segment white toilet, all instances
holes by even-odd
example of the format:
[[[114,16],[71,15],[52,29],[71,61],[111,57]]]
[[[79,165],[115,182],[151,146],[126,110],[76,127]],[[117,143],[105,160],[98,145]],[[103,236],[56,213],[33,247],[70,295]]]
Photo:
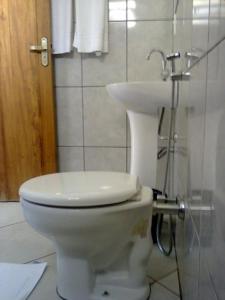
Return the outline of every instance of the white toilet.
[[[112,172],[69,172],[48,175],[34,178],[24,183],[20,189],[21,204],[27,221],[34,229],[53,241],[57,255],[57,292],[62,299],[71,300],[147,300],[149,296],[149,286],[146,276],[147,264],[152,245],[150,229],[152,210],[152,189],[140,186],[137,177],[129,174]]]

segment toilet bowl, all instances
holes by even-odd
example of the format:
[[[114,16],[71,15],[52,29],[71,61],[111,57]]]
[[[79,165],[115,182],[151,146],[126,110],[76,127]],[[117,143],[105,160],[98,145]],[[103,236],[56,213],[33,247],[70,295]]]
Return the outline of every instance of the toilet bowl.
[[[125,173],[107,172],[70,172],[46,175],[34,178],[24,183],[19,190],[23,211],[26,221],[36,230],[51,240],[55,246],[57,259],[57,292],[62,299],[71,300],[147,300],[149,295],[149,286],[146,278],[147,264],[152,246],[150,231],[152,208],[152,192],[150,188],[140,186],[137,177]]]

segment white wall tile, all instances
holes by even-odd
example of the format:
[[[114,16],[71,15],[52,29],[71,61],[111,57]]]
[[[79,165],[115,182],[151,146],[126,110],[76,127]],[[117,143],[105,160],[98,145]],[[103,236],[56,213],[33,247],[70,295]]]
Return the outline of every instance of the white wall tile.
[[[60,172],[77,171],[83,171],[84,167],[84,160],[83,151],[83,147],[58,147],[59,166],[59,170]]]
[[[109,0],[109,20],[112,21],[125,21],[127,13],[126,14],[127,1],[125,0]]]
[[[71,53],[69,54],[59,55],[55,55],[54,57],[55,71],[55,85],[58,86],[81,86],[81,56],[75,50]]]
[[[209,10],[209,0],[179,0],[179,3],[177,13],[177,17],[181,19],[206,19],[208,18]],[[176,3],[177,0],[175,0]]]
[[[58,146],[83,146],[83,131],[82,108],[82,92],[81,88],[56,88],[57,110],[57,116],[58,138]]]
[[[84,140],[85,146],[126,146],[126,111],[120,104],[113,100],[109,97],[105,88],[98,88],[84,88],[83,94],[84,98]]]
[[[152,48],[161,48],[166,54],[171,52],[172,48],[172,21],[142,21],[138,22],[132,21],[134,22],[128,22],[128,80],[131,81],[141,80],[145,81],[152,80],[161,80],[160,76],[161,68],[161,58],[159,54],[155,53],[152,57],[150,61],[146,61],[146,57]]]
[[[193,12],[193,0],[174,0],[174,9],[176,8],[175,5],[178,4],[177,9],[177,17],[181,19],[192,19],[193,15],[192,10]]]
[[[98,57],[94,54],[83,54],[83,82],[84,86],[103,85],[114,82],[125,81],[126,79],[126,22],[109,22],[109,53],[103,55]]]
[[[111,171],[126,172],[126,148],[106,148],[98,147],[100,148],[90,147],[85,147],[85,168],[86,170],[95,171]]]
[[[172,19],[173,15],[173,0],[156,0],[158,1],[152,0],[139,0],[141,1],[128,0],[128,20],[150,20],[169,19],[167,18]]]

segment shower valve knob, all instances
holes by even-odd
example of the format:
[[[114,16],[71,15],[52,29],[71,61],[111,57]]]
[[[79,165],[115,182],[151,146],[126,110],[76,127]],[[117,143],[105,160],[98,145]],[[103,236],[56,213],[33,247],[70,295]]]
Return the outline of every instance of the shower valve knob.
[[[173,52],[175,53],[168,54],[166,57],[166,58],[168,61],[180,58],[181,56],[180,52]]]

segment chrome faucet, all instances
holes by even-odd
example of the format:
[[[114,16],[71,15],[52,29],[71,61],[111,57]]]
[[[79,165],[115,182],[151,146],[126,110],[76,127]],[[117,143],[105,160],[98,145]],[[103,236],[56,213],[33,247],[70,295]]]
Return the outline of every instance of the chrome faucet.
[[[167,61],[165,53],[160,49],[156,48],[153,48],[149,53],[147,57],[146,58],[147,60],[151,60],[150,59],[153,53],[159,53],[161,55],[162,61],[162,66],[161,77],[163,81],[166,81],[169,76],[170,73],[167,67]]]

